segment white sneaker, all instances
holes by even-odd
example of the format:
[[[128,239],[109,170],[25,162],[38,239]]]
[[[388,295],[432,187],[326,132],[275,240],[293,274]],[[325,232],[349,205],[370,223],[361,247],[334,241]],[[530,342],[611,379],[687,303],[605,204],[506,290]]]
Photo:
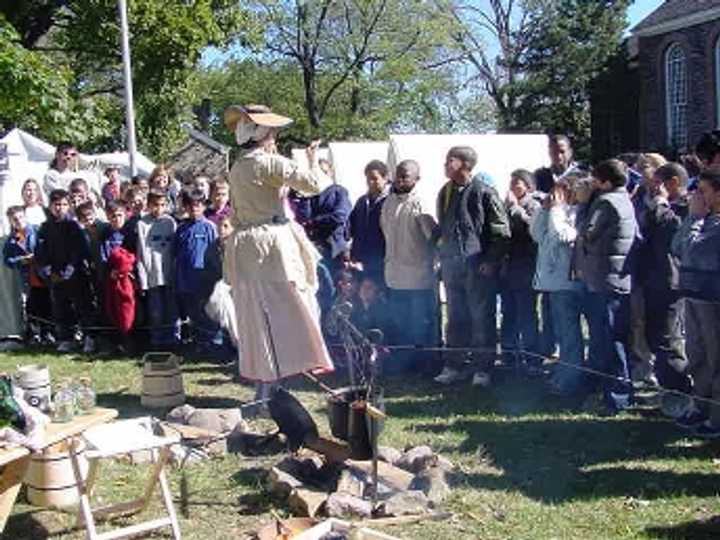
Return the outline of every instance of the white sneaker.
[[[95,350],[95,343],[92,337],[90,336],[85,336],[84,340],[83,349],[83,353],[90,354],[88,353],[93,353]]]
[[[474,374],[472,381],[472,386],[489,387],[491,380],[490,374],[483,372],[479,371]]]
[[[72,352],[75,347],[75,346],[74,342],[70,341],[60,341],[57,346],[56,350],[61,353],[65,353]]]
[[[434,378],[434,381],[441,384],[448,385],[460,381],[463,377],[461,373],[457,370],[446,366],[441,373]]]

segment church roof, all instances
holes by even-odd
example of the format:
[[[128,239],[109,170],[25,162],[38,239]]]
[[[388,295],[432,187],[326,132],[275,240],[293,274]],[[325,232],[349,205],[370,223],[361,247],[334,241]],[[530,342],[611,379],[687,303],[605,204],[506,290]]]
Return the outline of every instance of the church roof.
[[[667,0],[631,30],[634,34],[643,33],[653,34],[654,33],[662,33],[661,30],[667,26],[669,31],[675,30],[679,27],[685,27],[704,22],[703,18],[704,12],[720,8],[720,0]]]

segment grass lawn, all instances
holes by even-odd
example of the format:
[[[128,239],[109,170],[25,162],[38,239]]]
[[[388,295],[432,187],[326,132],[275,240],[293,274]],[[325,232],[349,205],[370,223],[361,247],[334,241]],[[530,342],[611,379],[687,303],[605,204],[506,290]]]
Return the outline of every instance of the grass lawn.
[[[455,514],[451,520],[385,529],[389,533],[408,539],[687,539],[720,539],[720,498],[718,443],[691,439],[649,409],[608,419],[573,413],[566,404],[543,393],[540,382],[522,379],[507,371],[489,390],[461,386],[443,388],[426,381],[406,377],[385,380],[386,406],[389,417],[380,444],[401,447],[426,443],[458,464],[453,494],[443,508]],[[268,519],[271,510],[288,516],[285,505],[268,497],[262,489],[266,468],[280,457],[258,459],[229,455],[224,458],[188,466],[189,493],[187,516],[180,519],[185,539],[239,539]],[[141,369],[137,361],[123,358],[105,359],[20,353],[0,355],[0,371],[14,371],[16,364],[39,362],[50,364],[52,379],[91,375],[102,406],[116,407],[124,418],[145,414],[139,399]],[[208,363],[186,363],[183,368],[189,404],[207,407],[232,407],[254,395],[251,388],[232,383],[230,372]],[[83,539],[84,533],[73,528],[74,515],[37,509],[18,501],[2,538],[12,539]],[[108,502],[131,493],[141,480],[142,468],[115,462],[104,468],[97,495]],[[294,390],[327,433],[322,394],[302,381]],[[170,475],[174,495],[179,495],[180,472],[174,469]]]

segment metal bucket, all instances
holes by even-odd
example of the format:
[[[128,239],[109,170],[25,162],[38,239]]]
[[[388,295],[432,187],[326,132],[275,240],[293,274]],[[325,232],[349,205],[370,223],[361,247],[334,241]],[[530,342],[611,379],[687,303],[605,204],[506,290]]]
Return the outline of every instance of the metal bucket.
[[[336,390],[334,395],[327,396],[327,410],[330,429],[333,436],[341,440],[348,441],[348,431],[350,412],[350,404],[355,401],[365,399],[366,395],[366,388],[358,386],[341,388]]]
[[[48,412],[50,408],[51,397],[50,373],[47,365],[41,364],[28,364],[30,365],[19,366],[14,378],[14,383],[23,390],[23,397],[28,404],[39,409],[44,412]]]
[[[374,422],[378,435],[383,428],[383,422],[371,419],[365,412],[364,401],[367,396],[367,389],[363,387],[346,387],[336,391],[334,396],[328,396],[328,417],[332,434],[336,437],[349,443],[352,459],[365,460],[372,458],[372,443],[370,422]],[[373,397],[373,402],[377,408],[384,410],[384,401],[382,391]]]

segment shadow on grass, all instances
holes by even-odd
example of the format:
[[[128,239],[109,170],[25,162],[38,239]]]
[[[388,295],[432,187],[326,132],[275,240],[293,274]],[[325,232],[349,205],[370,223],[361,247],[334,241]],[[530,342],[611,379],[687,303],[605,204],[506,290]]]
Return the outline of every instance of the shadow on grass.
[[[50,532],[37,518],[35,514],[43,511],[39,510],[37,511],[31,511],[13,515],[8,520],[4,531],[0,534],[0,538],[4,539],[23,540],[44,540],[50,538]]]
[[[263,489],[264,484],[269,472],[267,468],[259,467],[253,467],[241,470],[240,470],[233,474],[230,479],[236,485],[255,489],[258,488]]]
[[[717,450],[710,445],[689,448],[670,446],[682,438],[675,428],[667,423],[645,421],[635,418],[606,420],[581,418],[563,420],[543,417],[502,421],[476,420],[458,420],[449,425],[425,424],[412,426],[414,430],[440,434],[449,430],[463,433],[466,439],[458,446],[437,447],[438,452],[475,453],[479,461],[484,461],[494,469],[493,473],[472,472],[457,476],[456,481],[473,489],[506,490],[518,491],[536,500],[552,503],[574,500],[590,500],[602,497],[629,496],[645,499],[665,499],[683,495],[714,496],[717,492],[717,474],[652,469],[637,464],[647,460],[693,458],[710,460]]]
[[[165,415],[171,408],[149,409],[142,406],[139,394],[124,393],[98,393],[97,398],[98,406],[117,409],[119,411],[122,418],[131,418],[139,416],[150,415],[164,418]],[[233,408],[238,407],[244,402],[235,398],[216,396],[194,396],[188,395],[186,398],[186,403],[196,408]]]
[[[219,378],[213,378],[199,379],[193,382],[201,386],[206,386],[211,387],[222,386],[233,383],[232,381],[226,378],[222,378],[218,377]]]
[[[181,366],[183,373],[203,373],[215,375],[223,374],[231,378],[234,373],[232,367],[221,365],[203,364],[192,362],[190,362],[186,359]],[[229,378],[226,382],[232,382]]]
[[[644,410],[610,419],[574,414],[578,403],[549,396],[544,390],[542,381],[517,377],[508,371],[495,379],[491,389],[479,389],[468,386],[441,387],[421,381],[410,391],[401,381],[389,380],[386,385],[386,412],[406,425],[409,432],[427,432],[429,441],[449,432],[462,437],[459,444],[433,445],[435,452],[476,455],[478,467],[472,467],[468,473],[455,476],[455,481],[470,488],[501,491],[516,491],[536,500],[549,503],[617,496],[631,496],[644,499],[665,499],[683,495],[714,496],[718,492],[717,475],[683,471],[678,465],[681,460],[694,459],[709,461],[717,454],[716,444],[688,444],[683,433],[668,421],[659,420],[653,410]],[[676,460],[672,467],[659,469],[641,465],[646,460]]]
[[[665,540],[714,540],[720,537],[720,517],[717,516],[710,519],[686,522],[677,525],[660,527],[660,526],[648,527],[645,531],[649,537]]]

